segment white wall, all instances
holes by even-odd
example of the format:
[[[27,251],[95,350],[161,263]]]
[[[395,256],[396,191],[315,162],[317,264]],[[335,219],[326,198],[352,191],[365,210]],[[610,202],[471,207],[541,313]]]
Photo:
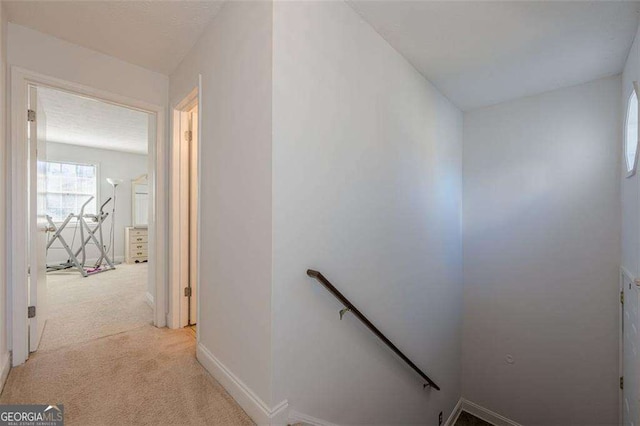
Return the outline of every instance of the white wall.
[[[6,230],[9,206],[7,202],[7,195],[10,189],[8,175],[8,158],[6,149],[8,138],[6,114],[7,94],[7,75],[6,71],[7,61],[7,21],[4,5],[0,2],[0,148],[0,177],[3,183],[0,187],[0,272],[0,308],[0,386],[3,386],[9,369],[8,335],[9,313],[7,301],[8,297],[7,283],[9,278],[9,273],[6,252],[9,249]]]
[[[463,379],[463,397],[523,424],[618,424],[618,342],[620,239],[620,194],[619,181],[621,162],[620,105],[620,77],[613,77],[465,113],[464,120],[464,267],[465,297],[462,375]],[[513,356],[514,364],[506,362],[507,355]]]
[[[168,76],[148,70],[112,57],[62,40],[16,24],[8,23],[8,58],[9,66],[18,66],[33,71],[72,82],[161,106],[166,105],[168,93]]]
[[[460,396],[460,359],[462,303],[461,248],[461,176],[462,114],[344,2],[276,2],[274,6],[273,183],[274,205],[274,269],[273,324],[274,401],[287,397],[293,410],[338,424],[437,424],[440,410],[447,418]],[[389,351],[377,338],[351,315],[339,320],[340,303],[314,280],[306,276],[307,267],[320,270],[403,351],[441,386],[442,391],[423,390],[423,380]]]
[[[85,164],[94,164],[98,165],[99,193],[98,208],[104,201],[113,196],[113,188],[105,179],[112,178],[122,179],[123,183],[118,186],[116,197],[115,248],[115,259],[123,262],[124,256],[125,226],[132,226],[132,207],[131,180],[147,173],[148,160],[146,155],[137,154],[58,143],[47,142],[47,160]],[[65,250],[50,249],[47,256],[47,264],[53,264],[67,261],[68,256]],[[105,244],[109,245],[108,241],[112,220],[111,211],[114,204],[110,203],[106,208],[109,216],[103,225]],[[75,227],[70,227],[62,234],[69,244],[72,240]],[[88,248],[88,259],[96,259],[98,255],[97,249],[91,244]],[[79,241],[79,230],[75,240],[77,245]],[[60,242],[55,242],[55,247],[61,247]]]
[[[626,175],[625,162],[621,167],[622,215],[622,265],[636,278],[640,277],[640,211],[639,200],[640,182],[638,173],[628,179]],[[640,29],[633,44],[626,62],[622,77],[622,86],[620,126],[624,123],[626,113],[627,101],[633,89],[633,81],[640,81]]]
[[[622,248],[621,263],[625,271],[625,282],[628,278],[635,279],[640,278],[640,176],[637,171],[632,177],[626,177],[626,160],[623,153],[621,159],[621,180],[622,222],[621,244]],[[622,87],[620,105],[621,111],[619,125],[622,130],[620,140],[624,147],[624,134],[628,100],[633,91],[633,81],[640,81],[640,30],[639,28],[629,53],[622,75]],[[638,377],[628,377],[629,371],[635,371],[625,364],[625,387],[630,390],[630,396],[636,390]],[[630,287],[625,289],[626,302],[634,306],[633,302],[627,302],[634,293]],[[621,357],[623,361],[632,357],[625,357],[621,347]],[[628,327],[630,323],[625,320],[623,326]],[[630,410],[637,406],[637,402],[631,405]],[[623,400],[623,413],[627,412]],[[635,320],[631,319],[631,324]]]
[[[174,107],[198,84],[198,73],[202,74],[201,115],[201,172],[200,203],[202,218],[200,228],[201,257],[199,267],[200,286],[199,307],[200,317],[198,327],[201,345],[257,395],[267,406],[271,406],[271,243],[271,64],[272,6],[270,2],[226,2],[198,42],[170,78],[170,102]],[[203,360],[205,367],[212,365]]]

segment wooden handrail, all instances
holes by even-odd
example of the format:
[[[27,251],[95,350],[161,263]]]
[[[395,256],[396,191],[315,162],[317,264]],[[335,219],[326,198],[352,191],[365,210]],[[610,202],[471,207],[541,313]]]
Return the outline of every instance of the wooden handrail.
[[[348,311],[352,313],[381,340],[398,356],[416,372],[427,382],[424,386],[425,387],[429,386],[437,390],[441,388],[421,370],[405,355],[376,327],[338,290],[319,272],[314,270],[307,270],[307,275],[317,280],[335,297],[346,307],[340,313],[341,319],[343,314]]]

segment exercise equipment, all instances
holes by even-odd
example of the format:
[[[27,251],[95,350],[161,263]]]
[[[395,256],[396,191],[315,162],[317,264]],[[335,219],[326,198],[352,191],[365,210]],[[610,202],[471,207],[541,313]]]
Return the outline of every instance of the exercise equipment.
[[[47,272],[64,270],[76,267],[83,277],[115,269],[113,262],[105,249],[102,226],[109,214],[104,211],[105,206],[111,201],[111,198],[107,199],[101,206],[98,214],[84,214],[85,207],[95,198],[92,195],[82,206],[79,214],[70,213],[60,225],[56,225],[51,216],[46,216],[49,226],[50,235],[47,244],[47,250],[60,247],[52,247],[54,242],[59,241],[69,256],[68,261],[55,265],[47,265]],[[92,267],[86,267],[87,257],[87,246],[92,244],[97,247],[99,255],[97,261]],[[71,244],[70,245],[62,235],[63,230],[75,219],[77,224]],[[73,247],[76,238],[76,234],[79,229],[80,233],[80,245],[74,252]]]

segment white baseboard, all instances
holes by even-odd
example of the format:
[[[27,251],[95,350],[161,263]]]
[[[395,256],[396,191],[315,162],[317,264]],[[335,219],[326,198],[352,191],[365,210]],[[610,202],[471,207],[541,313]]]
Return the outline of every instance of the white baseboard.
[[[302,423],[314,426],[338,426],[338,425],[304,414],[298,412],[294,410],[290,410],[288,418],[289,420],[289,424],[294,424],[299,422]]]
[[[461,398],[462,411],[465,411],[471,414],[496,426],[523,426],[518,423],[503,416],[468,400]]]
[[[153,309],[155,308],[155,304],[153,295],[150,294],[152,293],[146,292],[146,301],[149,306]]]
[[[0,356],[0,393],[4,387],[10,371],[11,367],[11,357],[8,351]]]
[[[205,347],[200,343],[198,343],[196,352],[198,360],[204,367],[229,393],[251,418],[259,425],[287,425],[288,400],[284,400],[272,408],[268,407],[252,390],[237,377],[223,364]]]
[[[462,411],[462,409],[463,399],[460,399],[457,403],[447,419],[444,423],[444,426],[451,426],[455,425],[456,422]]]

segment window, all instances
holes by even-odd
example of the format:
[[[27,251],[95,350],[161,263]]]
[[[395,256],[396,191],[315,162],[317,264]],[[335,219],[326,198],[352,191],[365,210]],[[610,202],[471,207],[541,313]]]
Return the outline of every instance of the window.
[[[48,161],[44,163],[45,175],[44,212],[52,218],[54,222],[62,222],[70,213],[79,214],[82,205],[93,195],[94,199],[85,207],[85,213],[95,214],[97,202],[97,165],[78,164]]]
[[[629,98],[627,106],[627,111],[625,123],[625,152],[627,176],[631,176],[636,172],[637,164],[638,132],[638,96],[635,87],[635,81],[634,84],[634,89]]]

